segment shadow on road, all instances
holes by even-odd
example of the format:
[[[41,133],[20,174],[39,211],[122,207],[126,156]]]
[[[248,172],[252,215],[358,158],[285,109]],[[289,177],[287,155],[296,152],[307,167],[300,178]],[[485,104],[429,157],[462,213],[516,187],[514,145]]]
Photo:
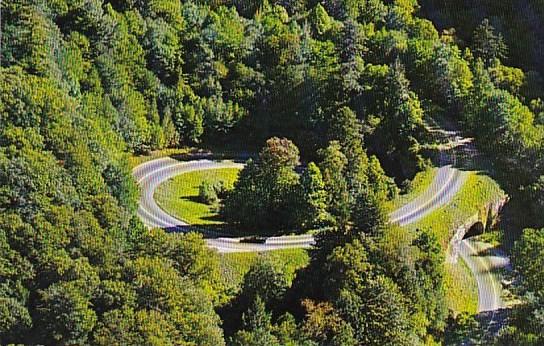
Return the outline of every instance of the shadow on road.
[[[497,336],[501,328],[506,325],[512,309],[506,308],[496,310],[492,311],[485,311],[480,313],[475,316],[477,320],[483,328],[484,333],[483,338],[481,344],[485,345],[491,342],[493,338]]]
[[[208,159],[213,161],[217,161],[228,160],[238,163],[245,163],[248,159],[257,157],[256,155],[250,152],[239,152],[229,151],[218,153],[213,152],[206,150],[198,149],[194,148],[189,153],[181,154],[173,154],[168,156],[173,159],[181,162],[190,161],[201,159]]]

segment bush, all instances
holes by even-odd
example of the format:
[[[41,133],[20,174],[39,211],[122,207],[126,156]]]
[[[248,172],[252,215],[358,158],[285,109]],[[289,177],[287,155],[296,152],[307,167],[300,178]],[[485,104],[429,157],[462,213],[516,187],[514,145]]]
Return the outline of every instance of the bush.
[[[217,204],[224,195],[226,191],[225,184],[223,181],[217,181],[213,182],[207,181],[203,181],[199,186],[199,198],[200,202],[210,205]]]

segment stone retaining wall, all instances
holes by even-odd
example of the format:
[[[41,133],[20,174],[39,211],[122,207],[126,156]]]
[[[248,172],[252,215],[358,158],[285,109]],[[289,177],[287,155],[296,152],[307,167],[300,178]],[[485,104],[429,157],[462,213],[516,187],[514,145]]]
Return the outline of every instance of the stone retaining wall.
[[[508,196],[504,196],[499,200],[492,202],[487,205],[479,212],[471,216],[461,225],[456,227],[453,235],[450,241],[446,259],[447,263],[457,263],[459,254],[460,244],[468,231],[480,221],[483,225],[484,231],[488,231],[497,223],[499,214],[508,201]]]

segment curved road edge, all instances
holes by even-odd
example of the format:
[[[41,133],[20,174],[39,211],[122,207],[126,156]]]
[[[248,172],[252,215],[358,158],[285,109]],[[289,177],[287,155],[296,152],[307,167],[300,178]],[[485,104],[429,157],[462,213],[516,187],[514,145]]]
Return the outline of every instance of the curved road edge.
[[[228,168],[242,168],[244,164],[231,161],[216,161],[208,159],[198,159],[186,161],[179,161],[169,157],[165,157],[144,163],[134,168],[132,173],[141,190],[141,194],[137,213],[146,226],[178,231],[187,231],[191,229],[188,223],[173,216],[162,209],[156,202],[154,198],[154,192],[159,185],[175,176],[185,173],[202,170]],[[390,214],[391,222],[403,226],[417,221],[434,210],[448,203],[463,185],[466,174],[456,169],[450,164],[440,168],[432,183],[422,195]],[[207,241],[209,246],[215,248],[220,252],[268,251],[277,249],[299,247],[307,248],[312,246],[314,242],[313,235],[303,235],[276,237],[268,238],[265,244],[249,243],[242,243],[239,238],[225,238],[215,232],[207,230],[201,232],[209,237]]]
[[[209,159],[196,159],[188,161],[180,161],[166,157],[146,162],[134,168],[132,173],[142,191],[138,211],[138,215],[146,226],[178,231],[187,231],[191,229],[189,224],[170,215],[159,207],[153,197],[155,189],[162,183],[177,175],[193,171],[222,168],[243,167],[241,163],[225,161],[213,161]],[[455,168],[456,164],[456,147],[471,144],[471,140],[459,136],[456,130],[441,131],[449,138],[446,150],[441,151],[440,161],[442,165],[427,190],[410,202],[389,214],[391,222],[403,226],[418,221],[431,212],[448,204],[464,184],[467,173]],[[486,326],[485,335],[495,335],[505,321],[496,312],[506,307],[501,297],[502,285],[494,270],[509,266],[509,260],[505,255],[499,254],[482,258],[480,245],[476,246],[473,240],[463,240],[460,253],[475,277],[478,285],[478,312],[486,317],[486,321],[482,321]],[[202,232],[211,237],[206,239],[208,246],[220,252],[258,252],[292,248],[310,248],[314,243],[313,235],[304,235],[273,237],[267,238],[266,243],[245,243],[239,238],[227,238],[205,230]]]
[[[480,322],[485,326],[484,337],[492,337],[498,334],[505,321],[505,311],[508,307],[502,297],[503,287],[500,279],[501,271],[510,269],[510,262],[508,257],[488,244],[474,239],[466,239],[461,242],[459,254],[470,269],[476,280],[478,288],[478,313],[480,318]]]
[[[187,231],[191,229],[189,224],[170,215],[158,206],[154,198],[154,191],[159,185],[177,175],[193,171],[236,167],[241,168],[244,164],[227,161],[215,161],[208,159],[198,159],[187,161],[180,161],[167,157],[147,162],[138,166],[133,169],[133,175],[142,191],[138,211],[138,215],[147,227],[157,227],[177,231]],[[508,258],[504,256],[496,256],[491,258],[479,256],[480,249],[470,240],[463,240],[460,253],[471,270],[478,284],[479,302],[478,311],[488,316],[485,322],[486,328],[486,334],[493,335],[499,330],[502,323],[500,318],[494,312],[505,307],[501,297],[502,285],[493,272],[497,267],[508,265]],[[450,164],[440,168],[427,190],[415,199],[390,214],[391,221],[403,226],[419,220],[432,211],[449,203],[462,186],[466,177],[466,173],[456,169]],[[309,248],[315,243],[312,235],[304,235],[273,237],[267,238],[266,243],[251,243],[241,242],[239,238],[222,237],[218,234],[208,231],[202,231],[208,236],[206,240],[209,247],[213,248],[220,252],[258,252],[294,248]]]

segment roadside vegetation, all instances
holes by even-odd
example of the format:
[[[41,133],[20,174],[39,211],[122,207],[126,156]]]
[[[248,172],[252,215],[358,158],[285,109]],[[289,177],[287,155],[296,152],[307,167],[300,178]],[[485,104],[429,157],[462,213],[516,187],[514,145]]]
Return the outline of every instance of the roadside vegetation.
[[[387,209],[394,210],[410,202],[425,191],[431,184],[436,175],[438,168],[434,167],[428,167],[422,171],[417,173],[411,181],[406,181],[402,187],[401,191],[397,197],[387,203]]]
[[[0,344],[90,345],[332,345],[417,345],[447,342],[457,324],[448,319],[443,262],[450,228],[501,192],[488,177],[471,172],[459,196],[448,206],[432,214],[408,232],[387,226],[387,205],[396,198],[403,181],[410,180],[427,166],[424,149],[434,147],[424,126],[435,111],[475,138],[475,145],[494,162],[493,176],[522,211],[513,263],[521,275],[523,304],[500,340],[504,344],[542,345],[541,252],[540,230],[544,225],[544,105],[542,68],[523,61],[527,36],[517,41],[518,27],[500,24],[489,11],[489,21],[467,10],[471,25],[463,25],[462,37],[424,18],[417,0],[267,1],[94,0],[16,1],[1,2],[0,89]],[[216,222],[211,205],[220,200],[218,209],[228,223],[255,233],[278,234],[320,228],[307,265],[293,273],[274,261],[256,260],[245,274],[235,296],[225,294],[219,257],[198,234],[177,234],[144,227],[137,215],[138,191],[130,173],[134,165],[157,156],[185,154],[190,147],[234,149],[261,154],[245,167],[229,193],[214,182],[177,185],[176,189],[209,204],[169,200],[173,209],[193,211],[181,217],[204,223]],[[515,13],[540,31],[544,6],[541,1],[487,1],[506,15]],[[543,50],[536,44],[528,58]],[[426,4],[443,5],[444,1],[427,0]],[[508,48],[501,31],[508,29]]]
[[[495,202],[505,197],[505,193],[495,181],[489,177],[478,172],[470,172],[463,172],[466,176],[464,183],[460,190],[447,205],[434,211],[424,218],[419,221],[409,225],[405,228],[412,231],[419,229],[425,229],[431,231],[438,238],[445,250],[455,229],[463,224],[470,218],[476,215],[483,218],[487,218],[486,207],[490,203]]]
[[[512,310],[511,315],[511,321],[508,327],[501,331],[496,341],[498,345],[539,345],[544,343],[544,322],[541,317],[544,309],[544,229],[531,229],[529,228],[524,230],[520,239],[516,241],[512,253],[512,261],[517,271],[517,278],[519,282],[515,287],[517,295],[522,298],[521,303],[515,305]]]
[[[503,245],[506,249],[510,249],[515,244],[509,244],[505,243],[504,236],[504,231],[495,227],[495,228],[488,231],[474,238],[477,240],[486,243],[493,247],[499,248]]]
[[[285,275],[286,281],[291,285],[295,275],[296,271],[307,266],[309,262],[308,250],[296,248],[297,249],[288,249],[276,250],[259,253],[252,252],[232,253],[220,254],[221,262],[220,266],[221,270],[221,276],[225,286],[231,298],[235,297],[239,292],[245,276],[252,266],[261,261],[271,261],[278,264],[282,269],[283,275]]]
[[[189,148],[165,148],[163,149],[155,150],[149,153],[143,154],[138,154],[130,155],[128,159],[128,164],[130,168],[134,168],[139,165],[152,160],[168,156],[177,155],[185,155],[190,153],[193,150]]]
[[[458,258],[457,263],[445,263],[445,280],[446,302],[449,309],[455,314],[466,313],[470,315],[475,315],[478,311],[478,287],[474,276],[462,258]]]

